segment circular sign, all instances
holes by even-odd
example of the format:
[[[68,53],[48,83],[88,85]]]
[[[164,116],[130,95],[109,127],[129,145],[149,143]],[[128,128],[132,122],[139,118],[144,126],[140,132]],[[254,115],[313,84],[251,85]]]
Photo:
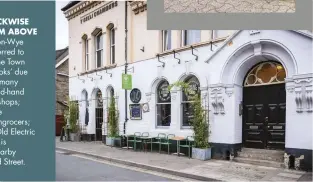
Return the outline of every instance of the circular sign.
[[[188,82],[189,87],[189,91],[190,92],[186,93],[187,98],[190,99],[190,97],[192,97],[199,93],[199,83],[196,81],[191,80],[191,81]]]
[[[168,83],[165,82],[161,84],[158,89],[158,95],[160,100],[164,102],[167,101],[171,100],[170,99],[170,90],[169,92],[168,85],[169,87]]]
[[[130,98],[133,103],[139,103],[141,99],[141,91],[139,89],[135,88],[130,92]]]

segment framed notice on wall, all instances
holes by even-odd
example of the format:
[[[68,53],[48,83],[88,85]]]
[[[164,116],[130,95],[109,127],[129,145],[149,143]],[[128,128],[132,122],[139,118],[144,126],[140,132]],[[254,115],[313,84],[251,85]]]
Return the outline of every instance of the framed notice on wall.
[[[130,119],[133,120],[141,120],[142,118],[142,109],[140,104],[131,104],[129,105],[130,113]]]

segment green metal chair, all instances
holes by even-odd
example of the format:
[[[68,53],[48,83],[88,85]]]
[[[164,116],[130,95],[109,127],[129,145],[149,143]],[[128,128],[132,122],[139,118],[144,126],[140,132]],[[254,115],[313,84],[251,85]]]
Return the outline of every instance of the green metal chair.
[[[151,144],[151,140],[141,140],[142,142],[142,148],[143,150],[143,145]],[[141,137],[145,138],[143,137],[149,137],[149,133],[148,132],[143,132],[141,135]]]
[[[175,135],[173,134],[168,134],[166,138],[160,138],[160,143],[161,147],[159,148],[159,152],[160,154],[162,145],[166,145],[168,150],[168,155],[169,153],[169,149],[171,144],[169,140],[171,140],[169,139],[175,137]]]
[[[130,136],[128,136],[128,138],[131,137],[132,139],[131,140],[127,139],[127,146],[129,146],[129,142],[133,143],[134,147],[134,150],[136,150],[136,145],[137,143],[141,143],[143,141],[139,140],[136,139],[142,135],[140,132],[135,132],[134,135]]]
[[[155,140],[153,141],[152,142],[152,147],[154,143],[155,144],[158,144],[159,146],[159,151],[160,153],[161,145],[161,138],[166,138],[166,134],[164,133],[159,133],[157,137],[153,138]],[[153,149],[152,148],[151,146],[151,153]]]
[[[178,146],[184,148],[187,148],[188,150],[188,154],[189,158],[191,158],[191,154],[190,151],[193,145],[194,139],[194,137],[192,136],[187,136],[186,140],[181,141],[184,143]]]

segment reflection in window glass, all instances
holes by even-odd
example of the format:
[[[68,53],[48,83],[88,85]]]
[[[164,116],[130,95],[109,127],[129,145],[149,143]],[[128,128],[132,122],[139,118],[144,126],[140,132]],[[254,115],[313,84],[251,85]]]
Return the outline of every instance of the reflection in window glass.
[[[157,99],[156,107],[157,119],[157,126],[170,126],[171,120],[171,99],[170,92],[168,89],[169,84],[168,82],[164,80],[158,86],[156,91]]]

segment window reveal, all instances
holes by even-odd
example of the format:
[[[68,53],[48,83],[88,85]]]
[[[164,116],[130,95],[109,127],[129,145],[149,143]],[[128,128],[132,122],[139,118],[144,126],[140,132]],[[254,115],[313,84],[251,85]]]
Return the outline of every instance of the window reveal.
[[[169,84],[168,82],[164,80],[158,85],[157,90],[157,102],[156,106],[157,114],[157,126],[170,126],[171,120],[171,101],[170,92],[168,89]]]
[[[183,119],[182,126],[190,126],[191,121],[194,117],[194,113],[193,102],[191,99],[191,97],[192,97],[198,94],[198,95],[200,94],[199,87],[200,85],[198,80],[195,76],[191,76],[184,81],[189,84],[189,87],[190,91],[188,94],[184,92],[183,91],[182,106],[182,111]]]

